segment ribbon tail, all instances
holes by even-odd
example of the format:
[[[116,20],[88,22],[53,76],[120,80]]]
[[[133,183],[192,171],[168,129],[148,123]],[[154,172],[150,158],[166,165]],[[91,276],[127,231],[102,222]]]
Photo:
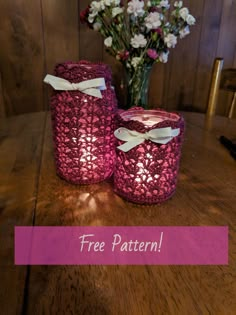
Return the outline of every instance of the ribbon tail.
[[[99,98],[102,98],[102,95],[100,90],[93,88],[88,88],[88,89],[81,91],[84,93],[91,96]]]
[[[174,137],[165,137],[167,138],[162,138],[155,140],[156,139],[151,139],[152,142],[159,144],[166,144],[170,142]]]
[[[56,90],[73,90],[73,88],[70,82],[64,79],[54,76],[50,75],[46,75],[46,77],[44,79],[44,83],[46,83],[50,85]]]
[[[179,136],[180,132],[180,130],[178,127],[177,129],[173,129],[172,132],[172,136],[174,137]]]
[[[177,137],[180,133],[180,129],[162,128],[164,129],[157,129],[150,132],[148,133],[151,135],[150,140],[155,143],[162,144],[166,144],[170,142],[173,138]],[[157,137],[152,137],[155,135]]]
[[[123,127],[122,127],[118,129],[114,132],[115,137],[120,140],[127,142],[128,141],[133,141],[131,140],[138,138],[136,137],[140,136],[140,132],[139,134],[138,132],[129,130]]]
[[[137,139],[133,139],[119,146],[118,145],[118,149],[119,149],[124,152],[128,152],[129,151],[135,147],[141,144],[146,140],[142,138],[135,138]]]
[[[77,84],[74,84],[74,87],[78,89],[82,92],[89,95],[100,98],[102,98],[101,90],[106,90],[105,78],[97,78],[95,79],[93,79],[81,82]]]

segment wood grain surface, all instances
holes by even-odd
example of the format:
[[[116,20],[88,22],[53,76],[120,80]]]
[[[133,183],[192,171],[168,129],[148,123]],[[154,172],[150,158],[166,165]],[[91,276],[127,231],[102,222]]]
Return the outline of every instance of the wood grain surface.
[[[2,81],[1,72],[0,75],[0,119],[5,117],[6,116],[5,109],[4,99],[3,94]]]
[[[81,24],[80,22],[79,44],[80,48],[80,59],[85,60],[89,60],[95,62],[102,61],[103,59],[103,41],[101,35],[94,31],[88,28],[86,24]],[[90,0],[85,0],[81,2],[79,2],[79,8],[80,12],[86,8],[91,2]]]
[[[195,84],[196,70],[198,68],[200,60],[199,59],[199,54],[201,35],[201,28],[203,24],[203,17],[202,13],[204,8],[205,1],[202,0],[198,1],[192,1],[188,0],[184,2],[187,7],[191,7],[191,11],[194,12],[197,21],[198,21],[194,28],[193,27],[191,31],[191,35],[187,37],[183,40],[179,40],[178,47],[175,51],[171,50],[170,61],[166,68],[169,70],[169,78],[166,84],[165,98],[164,102],[168,107],[168,109],[174,109],[178,108],[180,110],[185,108],[190,109],[191,107],[196,110],[202,105],[194,103],[193,97],[195,88]]]
[[[0,277],[1,281],[0,290],[0,301],[1,309],[0,313],[9,315],[17,314],[21,314],[23,304],[25,284],[27,269],[26,267],[18,267],[14,266],[14,226],[21,225],[34,225],[34,217],[37,195],[37,191],[41,158],[42,144],[45,126],[45,113],[42,113],[30,114],[9,119],[0,122],[0,217]]]
[[[110,57],[105,53],[102,36],[79,22],[79,12],[84,9],[92,1],[62,0],[37,0],[33,1],[25,0],[13,1],[0,1],[0,70],[2,78],[5,111],[8,116],[16,114],[45,110],[48,106],[48,87],[44,87],[42,81],[45,73],[52,73],[55,64],[62,61],[84,59],[95,62],[102,61],[110,64],[112,68],[114,81],[120,106],[126,101],[121,86],[124,79],[124,73],[115,59]],[[191,28],[191,35],[183,40],[179,40],[177,47],[171,50],[170,58],[168,64],[157,64],[152,71],[149,102],[149,108],[163,108],[204,112],[206,108],[212,68],[215,57],[224,57],[226,67],[236,67],[236,47],[235,43],[236,15],[236,0],[185,0],[184,5],[188,7],[197,20],[195,26]],[[231,95],[222,91],[219,98],[217,113],[225,115],[231,100]]]
[[[44,67],[43,55],[44,57],[43,46],[43,33],[41,21],[40,8],[40,0],[31,1],[27,0],[19,1],[0,1],[0,8],[1,15],[0,22],[0,39],[1,43],[0,56],[0,70],[2,77],[2,84],[4,92],[4,102],[7,115],[11,115],[29,112],[39,111],[44,109],[43,96],[43,85],[42,80]]]
[[[222,134],[231,138],[236,138],[236,121],[218,116],[208,122],[201,114],[184,113],[187,124],[177,191],[173,198],[159,206],[139,206],[125,201],[113,193],[111,179],[100,184],[85,186],[74,186],[58,178],[55,173],[50,118],[49,114],[44,129],[45,113],[40,114],[20,116],[9,122],[8,129],[0,143],[1,189],[1,209],[0,216],[1,234],[1,250],[0,254],[1,268],[0,304],[4,314],[22,314],[26,315],[37,314],[56,314],[121,315],[158,314],[185,315],[194,314],[234,315],[236,308],[236,271],[235,267],[236,253],[236,233],[235,229],[236,219],[236,169],[235,162],[224,147],[219,144],[218,137]],[[28,268],[13,266],[13,225],[33,225],[31,224],[51,226],[133,226],[145,225],[190,226],[225,225],[229,226],[229,266],[223,266],[32,266]]]
[[[42,20],[44,47],[44,76],[49,73],[53,75],[54,71],[55,65],[62,62],[73,60],[79,60],[79,46],[78,39],[79,35],[78,6],[78,1],[74,0],[72,1],[62,0],[52,1],[41,0]],[[53,90],[48,85],[44,85],[44,100],[45,108],[49,108],[49,98]]]
[[[202,104],[206,104],[208,97],[208,91],[205,87],[211,79],[211,74],[207,65],[209,65],[214,59],[218,46],[218,42],[220,27],[223,2],[222,0],[211,0],[205,1],[204,10],[204,15],[202,23],[202,33],[199,46],[199,66],[197,70],[196,81],[196,87],[194,95],[194,103],[198,108]],[[211,14],[212,10],[212,7],[214,7],[214,14]],[[201,98],[201,102],[199,104],[199,97]]]
[[[78,6],[78,1],[70,1],[64,0],[50,1],[42,0],[42,5],[43,25],[44,35],[45,55],[46,71],[49,73],[53,73],[55,65],[61,62],[73,60],[77,61],[79,58],[79,46],[78,39],[79,35],[78,14],[79,9]]]

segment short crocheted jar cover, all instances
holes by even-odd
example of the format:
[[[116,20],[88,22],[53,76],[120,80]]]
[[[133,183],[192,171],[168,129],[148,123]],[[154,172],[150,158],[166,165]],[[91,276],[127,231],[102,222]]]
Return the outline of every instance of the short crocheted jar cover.
[[[184,131],[184,122],[183,117],[178,114],[168,112],[161,110],[145,110],[136,107],[127,111],[120,111],[117,115],[117,128],[123,127],[127,129],[136,131],[140,133],[145,133],[151,130],[159,128],[172,127],[173,130],[179,128],[180,132],[179,136],[173,138],[169,143],[164,145],[158,144],[148,140],[130,150],[126,153],[117,148],[117,157],[116,166],[114,174],[114,189],[116,193],[128,200],[140,204],[157,204],[167,200],[174,194],[176,187],[179,164]],[[154,125],[147,124],[145,121],[148,117],[154,120]],[[117,146],[122,145],[125,141],[117,140]]]
[[[77,83],[96,78],[104,78],[106,83],[106,90],[102,91],[102,98],[97,98],[83,93],[79,91],[58,91],[51,97],[51,106],[53,133],[55,152],[56,168],[58,175],[69,182],[76,184],[88,184],[100,182],[111,176],[114,170],[115,155],[114,136],[114,118],[117,107],[117,103],[114,90],[111,84],[111,71],[109,66],[101,63],[95,64],[84,61],[76,62],[67,62],[56,66],[55,71],[55,75],[72,83]]]

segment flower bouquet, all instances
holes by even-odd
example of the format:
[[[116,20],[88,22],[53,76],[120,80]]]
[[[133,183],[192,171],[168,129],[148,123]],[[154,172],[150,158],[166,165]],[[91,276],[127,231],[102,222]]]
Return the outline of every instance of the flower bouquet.
[[[195,25],[195,19],[189,12],[188,8],[183,7],[183,1],[177,1],[171,6],[168,0],[154,0],[146,2],[138,0],[129,0],[125,1],[119,0],[102,0],[98,1],[93,1],[80,15],[82,23],[87,23],[88,26],[101,34],[104,38],[104,44],[108,52],[123,64],[126,70],[128,81],[128,107],[139,105],[146,108],[150,73],[153,64],[158,62],[167,63],[170,49],[176,46],[178,38],[183,38],[191,32],[189,26]]]

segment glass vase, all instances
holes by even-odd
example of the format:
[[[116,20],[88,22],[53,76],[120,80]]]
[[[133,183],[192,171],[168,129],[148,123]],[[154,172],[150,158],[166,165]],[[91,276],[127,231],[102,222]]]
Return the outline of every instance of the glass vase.
[[[127,93],[126,109],[128,109],[134,106],[139,106],[145,109],[148,109],[148,97],[150,78],[152,67],[151,65],[141,65],[143,66],[139,66],[133,71],[130,69],[126,68],[127,91]]]

